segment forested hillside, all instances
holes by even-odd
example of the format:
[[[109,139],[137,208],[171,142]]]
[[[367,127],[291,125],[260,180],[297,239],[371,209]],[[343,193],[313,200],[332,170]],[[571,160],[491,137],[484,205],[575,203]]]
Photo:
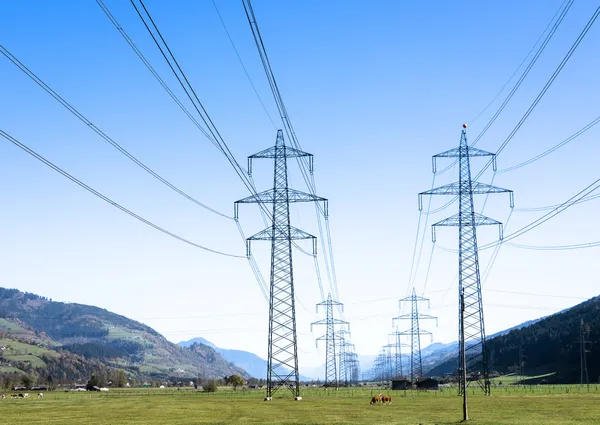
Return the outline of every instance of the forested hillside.
[[[533,324],[490,339],[487,344],[491,371],[503,373],[516,372],[520,363],[520,351],[523,358],[524,370],[519,373],[527,375],[538,375],[556,372],[553,379],[561,383],[578,383],[580,379],[581,347],[580,340],[581,321],[585,332],[588,372],[590,382],[600,382],[600,320],[600,297],[595,297],[589,300],[562,312],[544,318]],[[458,358],[454,357],[441,363],[430,370],[429,375],[438,376],[455,372]]]
[[[30,373],[46,380],[49,373],[52,379],[70,380],[87,379],[91,370],[106,368],[102,373],[107,374],[112,370],[125,370],[130,377],[165,379],[172,377],[183,379],[198,377],[209,378],[237,374],[248,377],[244,370],[227,361],[211,347],[199,344],[184,348],[170,342],[157,332],[146,325],[97,307],[79,304],[55,302],[43,297],[10,289],[0,288],[0,373]]]

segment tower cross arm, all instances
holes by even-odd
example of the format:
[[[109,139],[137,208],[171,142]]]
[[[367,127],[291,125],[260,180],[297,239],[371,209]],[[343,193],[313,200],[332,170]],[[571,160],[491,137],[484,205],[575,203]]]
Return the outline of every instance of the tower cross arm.
[[[319,201],[327,202],[327,199],[318,196],[289,188],[286,190],[278,190],[270,189],[248,197],[239,200],[235,202],[236,204],[243,203],[263,203],[286,202],[292,203],[301,202],[321,202]]]
[[[450,184],[419,193],[419,196],[426,195],[456,195],[460,194],[460,182],[455,182]],[[483,183],[479,182],[472,182],[472,193],[475,194],[502,193],[508,192],[512,192],[512,190],[507,189]]]
[[[343,306],[343,303],[333,300],[326,300],[316,304],[318,306],[323,306],[332,305],[339,306]]]
[[[415,330],[414,332],[411,330],[409,330],[398,332],[398,335],[405,336],[411,336],[419,334],[420,335],[431,335],[433,334],[429,331],[421,329],[417,330],[419,331]]]
[[[489,225],[501,225],[501,222],[483,215],[477,213],[473,213],[474,217],[474,223],[476,226]],[[434,226],[460,226],[460,218],[461,218],[460,214],[456,214],[452,216],[442,220],[432,225]]]
[[[459,227],[463,226],[465,221],[469,221],[469,225],[477,226],[492,225],[498,225],[499,233],[499,237],[501,241],[503,238],[503,226],[501,222],[483,215],[473,212],[472,214],[473,220],[466,220],[463,218],[461,222],[461,215],[457,214],[442,220],[432,225],[432,240],[435,244],[436,240],[436,227]]]
[[[273,227],[270,227],[263,230],[248,238],[248,240],[287,240],[288,236],[287,232],[283,230],[276,227],[273,233]],[[316,239],[316,237],[302,230],[296,228],[290,225],[290,232],[289,237],[294,240],[305,239]]]
[[[343,338],[336,339],[339,341],[338,344],[339,346],[350,347],[355,347],[354,344],[347,341]]]
[[[330,318],[326,319],[322,319],[318,321],[314,322],[311,323],[311,332],[312,330],[313,325],[332,325],[330,324],[337,325],[348,325],[350,324],[346,321],[341,320],[336,318]]]
[[[459,157],[462,153],[460,148],[454,148],[432,156],[434,158],[444,158]],[[495,156],[495,154],[490,152],[485,151],[477,148],[469,147],[468,150],[468,156],[471,157]]]
[[[252,155],[247,158],[252,159],[261,159],[265,158],[270,159],[277,157],[275,156],[281,154],[278,152],[279,148],[273,147],[269,148]],[[308,157],[312,159],[313,155],[285,145],[285,158]]]
[[[413,293],[411,296],[403,298],[398,301],[402,302],[406,302],[421,301],[425,301],[429,302],[429,299],[421,296],[416,295],[416,293]]]
[[[392,318],[392,321],[396,320],[411,319],[412,319],[412,314],[405,314]]]
[[[345,325],[349,326],[349,322],[345,321],[335,318],[330,318],[328,319],[324,319],[314,322],[312,322],[310,326],[311,328],[311,332],[314,325]]]

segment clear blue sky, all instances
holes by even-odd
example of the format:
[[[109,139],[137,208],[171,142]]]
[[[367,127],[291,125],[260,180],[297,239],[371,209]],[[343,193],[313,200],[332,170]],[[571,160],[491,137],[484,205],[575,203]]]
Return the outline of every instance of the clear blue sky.
[[[391,318],[399,313],[397,299],[407,294],[418,216],[417,193],[431,188],[431,155],[458,146],[462,122],[469,123],[469,139],[473,140],[500,104],[498,100],[479,120],[472,122],[514,72],[559,7],[560,1],[417,2],[299,1],[279,2],[256,0],[252,3],[285,101],[303,148],[314,154],[319,195],[330,198],[331,225],[340,293],[358,353],[376,353],[392,329]],[[1,285],[44,295],[57,300],[94,304],[145,322],[175,342],[201,335],[222,347],[244,349],[266,356],[267,307],[245,260],[215,256],[164,236],[99,200],[4,141],[0,145],[0,227]],[[37,1],[6,2],[0,15],[0,43],[105,132],[170,181],[216,209],[231,214],[234,201],[249,195],[227,162],[181,112],[144,67],[93,0],[52,3]],[[0,128],[123,205],[178,234],[216,249],[243,255],[244,247],[233,223],[196,207],[144,173],[83,125],[4,58],[0,56]],[[276,133],[247,81],[210,0],[166,2],[147,0],[148,7],[238,161],[274,143]],[[543,252],[522,250],[504,246],[483,289],[488,334],[561,309],[598,294],[596,250]],[[533,114],[498,158],[499,168],[522,162],[559,142],[598,116],[600,102],[598,45],[600,30],[596,25],[588,35]],[[599,126],[555,153],[531,165],[496,177],[494,184],[514,190],[517,208],[557,204],[597,178]],[[578,0],[518,93],[477,147],[494,152],[519,120],[597,7],[594,1]],[[429,313],[440,317],[439,328],[429,325],[437,342],[456,340],[456,255],[436,248],[425,295],[432,299]],[[300,360],[301,369],[320,365],[325,351],[316,348],[308,323],[319,318],[313,311],[319,296],[312,259],[295,252]],[[538,245],[559,245],[597,240],[596,201],[577,206],[515,242]],[[216,1],[254,82],[273,117],[277,116],[240,1]],[[128,1],[106,0],[106,4],[172,88],[179,88]],[[429,224],[456,212],[455,205],[430,218],[415,285],[422,292],[431,248]],[[291,208],[295,226],[318,235],[313,207],[301,205]],[[484,214],[505,221],[509,212],[507,196],[489,198]],[[241,209],[241,222],[248,236],[263,227],[256,208]],[[271,162],[255,163],[257,186],[264,190],[272,184]],[[515,211],[506,231],[511,232],[542,214]],[[254,253],[266,277],[269,264],[268,244],[254,244]],[[456,249],[456,228],[438,231],[438,245]],[[494,241],[496,229],[481,229],[480,243]],[[458,178],[455,169],[437,178],[444,185]],[[291,174],[292,184],[305,190],[297,172]],[[504,293],[497,290],[558,296],[548,297]],[[489,251],[481,255],[483,270],[489,258]],[[447,200],[435,198],[432,209]],[[475,159],[473,170],[484,164]]]

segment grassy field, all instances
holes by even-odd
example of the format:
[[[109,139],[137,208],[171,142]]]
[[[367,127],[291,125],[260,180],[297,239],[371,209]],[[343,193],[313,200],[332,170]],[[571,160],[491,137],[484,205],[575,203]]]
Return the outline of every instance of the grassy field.
[[[449,391],[431,393],[393,392],[393,405],[369,406],[371,390],[340,391],[336,393],[314,390],[304,392],[302,401],[297,402],[288,397],[276,398],[270,402],[263,402],[263,392],[225,393],[208,394],[190,390],[182,391],[149,389],[113,390],[107,393],[77,393],[49,392],[41,399],[0,399],[0,421],[3,425],[22,424],[73,424],[88,423],[112,425],[127,424],[307,424],[406,424],[438,425],[459,423],[461,418],[461,399]],[[556,391],[549,395],[544,393],[500,394],[487,397],[478,395],[470,397],[470,422],[475,424],[546,425],[591,424],[600,423],[600,393],[583,391]]]
[[[533,376],[525,375],[526,376],[511,374],[505,375],[491,379],[492,384],[512,385],[520,382],[535,383],[539,383],[539,381],[545,378],[549,379],[556,374],[554,373],[548,373],[546,374]]]
[[[0,331],[6,332],[10,332],[12,334],[16,336],[30,336],[31,332],[26,330],[17,324],[3,318],[0,318]]]
[[[42,367],[46,364],[44,362],[40,357],[43,355],[57,357],[58,353],[47,348],[23,343],[13,340],[0,338],[0,346],[3,346],[7,348],[1,352],[5,360],[11,362],[21,362],[28,361],[34,367]],[[13,367],[1,366],[0,371],[7,372],[18,370]]]

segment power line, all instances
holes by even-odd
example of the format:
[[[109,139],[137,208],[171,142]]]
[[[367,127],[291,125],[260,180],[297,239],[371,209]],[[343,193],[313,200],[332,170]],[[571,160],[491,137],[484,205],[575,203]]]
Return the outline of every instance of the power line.
[[[514,232],[508,235],[504,235],[503,239],[498,241],[486,244],[479,247],[479,251],[481,251],[492,248],[498,245],[503,244],[532,230],[543,224],[561,213],[572,206],[581,202],[592,193],[600,188],[600,179],[597,179],[573,196],[562,203],[558,205],[549,212],[520,228]],[[439,246],[439,248],[445,251],[457,253],[457,250]],[[568,249],[569,245],[559,246],[559,247]],[[578,244],[571,246],[588,245],[586,244]],[[596,242],[592,242],[588,244],[593,244]]]
[[[534,101],[518,123],[497,151],[496,155],[500,154],[501,152],[511,140],[551,86],[581,42],[597,18],[600,13],[600,7],[598,7],[561,62]],[[504,243],[529,231],[545,222],[574,204],[567,201],[555,209],[531,223],[515,232],[502,240],[480,247],[480,251]],[[474,180],[477,180],[494,161],[495,157],[487,162],[477,175]],[[489,273],[498,254],[499,247],[495,249],[487,271]],[[596,184],[593,182],[585,191]],[[532,162],[540,158],[534,158]],[[542,157],[549,153],[544,153]],[[559,149],[556,146],[554,150]]]
[[[212,0],[213,5],[219,17],[219,19],[227,35],[233,49],[234,50],[239,62],[242,67],[247,78],[265,113],[275,129],[278,129],[267,109],[254,84],[243,62],[234,42],[228,29],[216,4],[215,0]]]
[[[150,62],[135,44],[131,38],[109,10],[102,0],[96,0],[97,3],[128,44],[134,51],[139,58],[163,88],[194,124],[207,138],[217,149],[221,150],[221,148],[208,132],[201,125],[193,116],[158,73],[152,66]]]
[[[427,226],[430,213],[431,204],[432,200],[430,196],[428,206],[427,213],[425,213],[426,218],[423,230],[423,234],[421,238],[421,242],[418,257],[417,255],[417,260],[414,274],[410,283],[409,281],[409,287],[407,290],[407,297],[411,287],[414,289],[416,279],[420,262],[421,257],[424,245],[425,236],[427,232]],[[436,174],[434,174],[432,181],[432,190],[435,184]],[[413,263],[414,261],[414,255],[413,257]],[[430,263],[431,265],[431,258]]]
[[[252,179],[242,168],[237,162],[231,151],[200,100],[180,65],[171,50],[148,10],[144,4],[143,0],[138,0],[148,18],[151,24],[148,23],[135,3],[134,0],[130,0],[138,15],[153,40],[189,99],[207,127],[212,136],[211,140],[215,141],[219,149],[226,157],[246,187],[257,200],[259,197]],[[263,202],[257,202],[258,206],[269,219],[273,219],[271,213],[265,206]],[[155,36],[150,26],[156,31],[157,36]],[[302,250],[295,242],[294,246]],[[159,38],[162,43],[163,45],[159,42]]]
[[[568,245],[545,246],[543,245],[526,245],[511,243],[507,243],[507,245],[513,247],[522,249],[547,251],[548,250],[569,250],[591,248],[600,246],[600,241],[596,241],[592,242],[583,243]]]
[[[561,213],[570,207],[576,204],[578,200],[592,193],[600,188],[600,179],[597,179],[578,193],[562,203],[558,207],[526,225],[505,237],[501,241],[494,242],[481,246],[480,250],[488,249],[494,247],[495,245],[505,243],[532,230]]]
[[[248,21],[270,88],[286,133],[293,147],[299,150],[302,150],[280,92],[268,56],[250,0],[242,0],[242,2]],[[322,245],[327,274],[331,289],[336,299],[339,299],[339,292],[336,275],[328,216],[326,212],[319,204],[315,203],[315,209],[317,217],[320,240]],[[313,172],[307,158],[297,157],[299,167],[304,180],[311,194],[316,195],[316,185]],[[327,251],[321,221],[321,214],[325,217],[327,234],[327,246],[329,253],[329,261],[327,255]],[[318,265],[318,257],[315,264]]]
[[[532,112],[536,107],[562,70],[587,34],[600,13],[600,5],[594,13],[569,50],[543,88],[523,116],[496,152],[495,155],[499,155],[506,146],[512,139]],[[487,170],[494,160],[490,159],[480,171],[474,179],[476,180]]]
[[[574,140],[582,134],[593,127],[600,122],[600,116],[591,122],[566,139],[555,145],[549,149],[527,160],[509,167],[496,171],[496,173],[502,173],[514,170],[523,167],[532,163],[546,156],[564,146],[570,142]]]
[[[224,218],[233,219],[233,218],[214,209],[199,201],[190,195],[186,193],[159,175],[107,135],[84,116],[75,108],[66,101],[45,83],[34,73],[29,69],[13,55],[4,46],[0,45],[0,52],[24,73],[49,94],[70,112],[121,153],[145,171],[165,185],[185,198],[193,202],[197,205]]]
[[[264,314],[264,312],[255,312],[229,313],[221,313],[206,315],[165,316],[141,317],[131,317],[131,319],[136,321],[147,320],[184,320],[201,319],[217,317],[235,317],[256,316]],[[582,301],[586,301],[590,297],[577,297],[569,295],[552,294],[532,292],[514,291],[499,289],[483,288],[482,292],[489,292],[538,297],[564,299],[569,299]],[[344,304],[348,305],[357,305],[385,301],[397,300],[399,297],[386,297],[378,299],[368,300]],[[347,317],[353,320],[395,314],[397,311],[390,311],[390,312],[373,315],[365,316]],[[29,313],[20,313],[16,315],[2,316],[9,319],[16,318],[40,317]],[[64,320],[70,316],[56,315],[54,316],[44,316],[44,320]],[[428,291],[431,293],[438,293],[451,291],[449,288],[444,290],[440,290]],[[436,308],[451,306],[455,304],[442,304],[444,305],[433,306]],[[309,312],[313,315],[317,313]]]
[[[521,68],[527,59],[531,54],[542,38],[552,23],[559,13],[563,6],[568,0],[566,0],[561,5],[550,21],[547,25],[542,33],[528,52],[521,62],[517,68],[504,85],[496,95],[478,115],[471,121],[469,125],[471,125],[477,121],[487,110],[491,106],[504,90],[517,73]]]
[[[151,227],[159,231],[180,241],[200,249],[217,254],[229,257],[238,258],[245,258],[245,256],[231,254],[215,250],[198,244],[177,235],[155,224],[133,212],[107,197],[84,183],[43,157],[2,130],[0,128],[0,135],[30,155],[78,185],[111,205]]]
[[[582,300],[586,300],[589,298],[581,297],[577,297],[562,295],[545,294],[541,293],[519,292],[503,290],[491,289],[488,288],[483,291],[490,292],[505,293],[509,294],[520,295],[530,296],[543,297],[555,298],[566,299]]]
[[[515,208],[516,211],[523,212],[534,212],[552,210],[561,205],[562,204],[555,204],[553,205],[543,206],[539,207],[523,208]],[[596,194],[598,195],[590,195],[582,198],[574,203],[574,204],[578,204],[586,202],[600,198],[600,194]]]
[[[453,204],[458,200],[458,196],[457,196],[452,199],[446,203],[442,205],[442,206],[432,210],[427,209],[429,211],[424,214],[431,215],[435,214],[444,210]],[[440,173],[436,173],[437,176]]]
[[[303,150],[297,138],[277,84],[260,31],[250,0],[241,0],[255,41],[258,52],[278,110],[288,138],[291,142],[293,147]],[[300,166],[303,177],[311,194],[316,194],[316,188],[313,181],[307,176],[312,173],[306,171],[307,166],[306,159],[297,158]]]
[[[97,0],[97,3],[109,19],[138,57],[172,99],[192,122],[215,147],[222,153],[226,155],[225,151],[200,123],[196,120],[192,114],[183,104],[153,67],[150,62],[139,49],[102,0]],[[261,292],[265,300],[269,300],[267,295],[268,289],[263,276],[251,252],[248,258],[248,262]],[[245,244],[245,236],[240,224],[236,222],[239,232]],[[254,183],[252,177],[248,176],[249,181],[252,188],[256,192]],[[259,207],[261,215],[266,224],[266,219],[265,212]]]
[[[499,254],[499,250],[500,250],[503,244],[497,244],[492,253],[491,257],[483,273],[482,286],[483,287],[487,281],[488,278]],[[506,230],[511,219],[514,211],[515,210],[511,209],[507,218],[504,223],[504,227],[503,231],[507,231]]]
[[[140,10],[133,0],[130,0],[138,15],[171,70],[206,126],[218,148],[225,156],[246,187],[253,195],[257,195],[255,188],[244,171],[238,163],[206,110],[172,52],[142,0],[138,0],[150,22],[149,24]],[[257,205],[264,210],[266,215],[271,218],[270,213],[262,202]],[[151,26],[156,31],[157,35],[152,31]]]
[[[419,217],[417,225],[417,230],[414,244],[410,271],[408,284],[407,289],[407,295],[410,290],[413,280],[413,275],[415,263],[415,259],[417,258],[417,250],[420,233],[420,228],[421,220],[423,215],[420,210],[419,213]]]
[[[493,124],[498,117],[506,107],[533,67],[560,25],[570,8],[574,0],[565,0],[548,24],[538,39],[519,66],[501,90],[495,97],[477,117],[474,121],[491,105],[504,89],[508,83],[514,76],[539,42],[559,13],[561,14],[558,19],[538,49],[536,53],[511,91],[507,96],[496,112],[488,122],[484,128],[474,140],[470,146],[473,147],[485,134]],[[459,160],[455,160],[445,168],[438,173],[442,174],[451,169]]]
[[[568,2],[564,7],[557,20],[527,67],[511,91],[492,118],[476,138],[473,142],[471,146],[474,146],[485,134],[501,113],[505,108],[525,79],[550,41],[565,17],[575,0],[568,0]]]
[[[110,20],[147,68],[182,110],[195,125],[220,152],[224,154],[244,184],[253,194],[257,195],[253,179],[243,171],[227,147],[225,142],[211,120],[179,65],[144,5],[144,9],[174,62],[171,62],[139,10],[133,2],[132,3],[138,15],[152,38],[189,99],[207,127],[211,134],[201,126],[168,86],[133,42],[129,36],[107,7],[101,0],[97,0],[97,2]],[[267,286],[260,270],[252,253],[249,254],[248,261],[257,283],[263,295],[267,300]],[[258,207],[264,222],[271,215],[261,202]],[[243,240],[245,240],[240,224],[236,222]],[[175,68],[179,69],[181,76],[177,74]],[[298,245],[294,243],[297,248],[304,252]],[[199,110],[205,111],[206,117]],[[195,103],[194,99],[198,102],[199,106]]]
[[[268,304],[268,296],[269,290],[267,285],[255,259],[251,252],[247,252],[247,258],[250,266],[260,290]],[[236,220],[236,224],[241,237],[245,245],[246,243],[246,238],[242,228],[238,220]]]
[[[337,282],[337,278],[334,259],[333,249],[332,245],[330,227],[329,223],[329,219],[325,219],[327,239],[328,242],[329,256],[331,264],[331,268],[333,281],[334,292],[337,299],[339,299],[339,292]],[[316,217],[320,220],[318,213]]]
[[[435,248],[435,243],[433,243],[429,259],[429,261],[425,278],[423,290],[422,293],[424,297],[425,290],[427,286],[428,281],[431,268],[432,261]]]

